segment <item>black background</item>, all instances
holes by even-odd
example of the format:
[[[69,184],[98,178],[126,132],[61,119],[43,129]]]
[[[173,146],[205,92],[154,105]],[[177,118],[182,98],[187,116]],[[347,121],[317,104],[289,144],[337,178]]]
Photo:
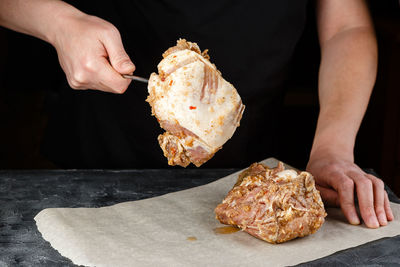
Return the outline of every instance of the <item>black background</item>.
[[[51,103],[46,103],[52,96],[52,91],[66,81],[58,62],[55,50],[48,44],[40,40],[1,28],[0,35],[0,168],[9,169],[57,168],[57,165],[45,158],[40,149],[48,117],[48,108]],[[395,182],[399,164],[397,159],[399,135],[398,125],[392,123],[394,104],[388,105],[387,96],[398,87],[398,77],[392,73],[400,73],[399,64],[391,60],[399,51],[399,38],[400,13],[398,0],[382,1],[369,1],[375,25],[380,49],[379,67],[377,83],[364,121],[360,130],[355,152],[356,162],[363,167],[373,168],[384,175],[383,179],[399,194],[399,184]],[[312,0],[309,7],[306,29],[297,48],[292,66],[288,90],[284,100],[283,121],[291,121],[290,125],[282,123],[282,127],[301,129],[294,138],[290,131],[282,131],[282,141],[279,145],[282,151],[289,151],[282,159],[291,164],[300,168],[305,167],[310,149],[318,111],[317,92],[317,78],[319,59],[319,49],[316,34]]]

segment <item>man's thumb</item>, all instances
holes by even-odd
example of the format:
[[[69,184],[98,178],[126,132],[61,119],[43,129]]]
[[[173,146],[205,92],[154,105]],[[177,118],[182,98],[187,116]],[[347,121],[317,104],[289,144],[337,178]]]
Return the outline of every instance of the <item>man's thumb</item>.
[[[121,74],[128,74],[132,73],[135,69],[135,65],[132,62],[129,57],[125,52],[126,51],[121,51],[119,54],[115,55],[109,55],[109,59],[112,66],[115,70]]]
[[[107,53],[109,57],[109,60],[112,66],[115,70],[121,74],[131,74],[135,69],[135,65],[134,65],[125,51],[120,36],[117,37],[119,38],[107,38],[109,39],[105,42],[104,42]]]

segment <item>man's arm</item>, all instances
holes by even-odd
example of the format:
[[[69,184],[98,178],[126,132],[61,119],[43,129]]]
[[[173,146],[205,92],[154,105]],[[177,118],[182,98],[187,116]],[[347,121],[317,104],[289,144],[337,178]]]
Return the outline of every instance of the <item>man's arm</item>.
[[[371,175],[364,173],[354,162],[353,150],[357,133],[368,104],[372,89],[375,82],[377,67],[377,46],[372,23],[365,2],[361,0],[318,0],[317,5],[317,18],[319,38],[321,50],[321,62],[319,76],[319,92],[320,110],[317,127],[307,169],[315,176],[318,187],[325,202],[331,205],[340,206],[349,222],[353,224],[360,224],[356,211],[354,201],[354,191],[357,194],[361,215],[366,225],[372,229],[387,224],[387,220],[393,220],[393,215],[389,205],[389,201],[382,181]]]
[[[128,74],[133,72],[135,67],[124,50],[119,32],[112,24],[97,17],[87,15],[65,2],[57,0],[0,0],[0,25],[20,32],[34,36],[50,43],[56,48],[60,64],[64,71],[71,87],[75,89],[96,89],[116,93],[123,93],[128,87],[130,80],[122,78],[121,74]]]

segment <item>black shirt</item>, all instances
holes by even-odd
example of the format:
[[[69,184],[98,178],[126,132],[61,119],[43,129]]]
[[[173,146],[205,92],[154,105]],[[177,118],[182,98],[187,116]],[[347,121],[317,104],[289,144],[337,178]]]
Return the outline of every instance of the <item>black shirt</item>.
[[[211,60],[221,72],[224,78],[236,87],[246,107],[240,126],[233,136],[213,158],[202,166],[207,167],[244,167],[255,161],[275,155],[279,131],[277,124],[279,107],[283,96],[283,86],[288,66],[296,45],[302,33],[305,22],[307,0],[227,1],[144,0],[125,1],[73,1],[69,3],[89,14],[98,16],[114,24],[120,31],[125,49],[136,66],[135,74],[146,77],[155,72],[163,52],[175,44],[177,39],[182,38],[198,43],[202,50],[208,48]],[[157,137],[162,131],[155,118],[151,116],[151,108],[145,100],[147,96],[147,85],[134,81],[123,95],[116,95],[93,90],[83,91],[71,90],[66,83],[57,92],[58,96],[51,115],[46,133],[43,149],[48,158],[62,167],[69,168],[146,168],[167,167],[167,161],[158,145]]]

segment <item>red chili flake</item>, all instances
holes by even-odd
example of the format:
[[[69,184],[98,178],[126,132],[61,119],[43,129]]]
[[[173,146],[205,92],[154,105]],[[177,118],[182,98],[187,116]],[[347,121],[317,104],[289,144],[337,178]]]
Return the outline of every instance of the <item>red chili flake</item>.
[[[169,86],[171,86],[173,82],[173,80],[171,80],[169,84]]]
[[[189,109],[192,110],[196,109],[196,106],[190,106]]]
[[[176,58],[176,55],[174,55],[173,58]]]

